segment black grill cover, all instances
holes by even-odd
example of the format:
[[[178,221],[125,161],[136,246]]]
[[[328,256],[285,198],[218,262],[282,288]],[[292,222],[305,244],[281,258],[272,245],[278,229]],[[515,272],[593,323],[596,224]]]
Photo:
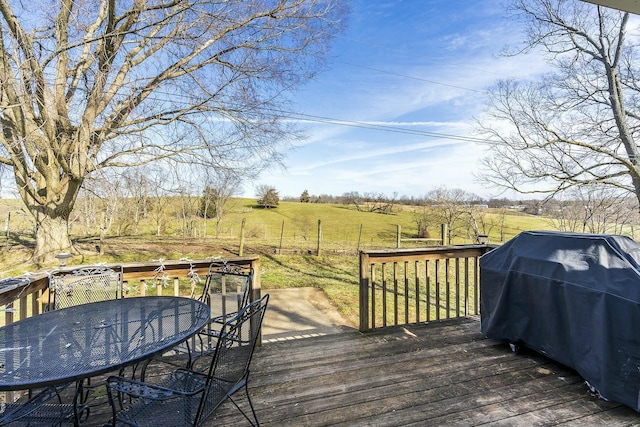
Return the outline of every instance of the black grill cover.
[[[481,300],[481,330],[486,337],[524,345],[576,370],[601,397],[624,404],[640,412],[640,244],[625,236],[532,231],[521,233],[506,243],[482,256],[480,260]]]

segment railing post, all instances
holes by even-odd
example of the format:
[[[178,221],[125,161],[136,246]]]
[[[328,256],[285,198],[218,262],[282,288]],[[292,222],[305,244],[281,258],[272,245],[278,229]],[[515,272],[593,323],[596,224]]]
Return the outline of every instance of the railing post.
[[[252,280],[250,284],[250,301],[255,301],[261,298],[261,287],[260,262],[260,258],[250,261],[250,265],[254,273],[252,277]]]
[[[258,258],[250,261],[250,266],[254,273],[251,280],[249,292],[250,297],[250,301],[255,301],[261,298],[261,290],[260,259]],[[260,346],[262,345],[262,330],[260,330],[258,334],[257,341],[257,345]]]
[[[365,332],[369,330],[369,287],[370,281],[369,270],[369,257],[365,252],[360,252],[360,273],[359,296],[359,312],[360,322],[359,329],[361,332]]]

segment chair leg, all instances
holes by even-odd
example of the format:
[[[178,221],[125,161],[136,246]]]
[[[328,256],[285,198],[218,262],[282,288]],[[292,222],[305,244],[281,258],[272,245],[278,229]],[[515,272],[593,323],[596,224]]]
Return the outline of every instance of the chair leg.
[[[253,421],[231,396],[229,396],[229,399],[233,404],[242,414],[252,427],[259,427],[260,425],[249,393],[248,386],[248,381],[245,381],[243,388],[253,416]]]
[[[244,387],[246,396],[253,415],[253,417],[255,421],[255,426],[258,427],[260,425],[250,396],[248,388],[248,382],[247,380]]]

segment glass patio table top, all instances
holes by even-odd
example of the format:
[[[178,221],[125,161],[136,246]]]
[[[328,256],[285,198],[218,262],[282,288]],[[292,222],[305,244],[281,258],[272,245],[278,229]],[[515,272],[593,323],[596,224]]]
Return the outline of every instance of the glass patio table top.
[[[158,297],[135,297],[85,304],[48,312],[19,321],[0,328],[0,390],[22,390],[79,380],[132,365],[162,353],[192,336],[210,320],[210,310],[208,306],[191,298],[162,296]]]

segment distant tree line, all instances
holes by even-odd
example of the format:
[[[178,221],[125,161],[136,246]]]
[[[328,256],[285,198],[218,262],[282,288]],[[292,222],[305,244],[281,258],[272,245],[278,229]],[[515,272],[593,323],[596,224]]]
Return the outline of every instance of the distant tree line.
[[[413,206],[417,233],[416,237],[425,238],[433,237],[433,225],[446,224],[450,241],[458,236],[473,240],[479,235],[488,234],[497,227],[501,230],[500,234],[504,235],[504,218],[499,215],[490,217],[485,214],[485,209],[502,212],[516,211],[530,215],[543,216],[550,219],[550,226],[561,231],[603,234],[628,234],[633,235],[640,224],[640,217],[637,200],[626,192],[618,191],[604,185],[576,186],[570,190],[545,199],[534,199],[522,200],[506,198],[493,198],[485,199],[462,189],[441,187],[428,191],[422,197],[393,195],[389,197],[381,193],[361,193],[354,191],[344,193],[340,196],[322,194],[318,196],[310,194],[306,188],[299,198],[285,197],[285,201],[298,201],[302,203],[322,203],[351,205],[358,211],[386,214],[394,214],[394,210],[400,206]]]
[[[457,240],[475,241],[482,234],[508,236],[514,230],[505,230],[505,216],[516,211],[548,218],[551,226],[564,231],[594,233],[633,234],[640,223],[636,200],[623,192],[614,192],[609,187],[575,188],[571,193],[544,200],[516,200],[505,198],[484,199],[463,189],[441,187],[430,190],[420,197],[348,192],[339,196],[325,195],[315,196],[306,189],[298,198],[286,197],[282,199],[289,202],[342,204],[358,211],[389,215],[397,214],[400,209],[412,209],[415,227],[412,231],[403,230],[409,237],[426,238],[440,238],[441,225],[446,225],[448,242]],[[72,233],[76,235],[136,235],[149,232],[150,224],[155,235],[181,235],[185,237],[206,237],[209,221],[215,221],[215,238],[219,235],[228,207],[228,201],[239,194],[241,189],[241,180],[232,174],[212,174],[208,176],[190,176],[182,171],[159,168],[136,168],[120,174],[108,175],[87,182],[71,215]],[[258,185],[255,190],[257,208],[277,209],[280,199],[278,190],[272,185]],[[310,222],[306,228],[313,229]]]
[[[389,196],[382,193],[370,192],[360,193],[356,191],[347,192],[337,196],[326,194],[315,195],[311,194],[305,189],[301,194],[299,198],[292,196],[286,196],[282,197],[282,201],[298,201],[302,203],[320,203],[352,205],[358,210],[389,214],[393,213],[393,207],[397,205],[412,206],[422,206],[429,198],[428,192],[422,196],[410,196],[404,195],[400,196],[396,193]],[[542,201],[534,199],[523,200],[504,198],[493,198],[485,199],[472,193],[459,189],[451,189],[452,192],[465,192],[464,203],[475,205],[482,205],[491,208],[512,208],[516,207],[523,211],[533,214],[538,214],[543,203]]]

